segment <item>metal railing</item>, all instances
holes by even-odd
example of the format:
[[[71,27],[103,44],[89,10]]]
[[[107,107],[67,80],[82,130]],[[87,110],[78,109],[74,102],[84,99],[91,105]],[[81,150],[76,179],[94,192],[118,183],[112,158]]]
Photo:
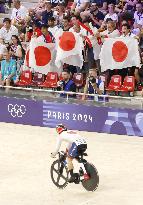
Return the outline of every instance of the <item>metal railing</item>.
[[[24,96],[24,98],[28,98],[25,96],[30,96],[30,98],[34,100],[38,99],[35,97],[41,97],[44,101],[46,98],[44,97],[48,97],[48,96],[52,98],[57,99],[62,95],[60,94],[64,94],[64,99],[62,100],[68,103],[68,102],[72,102],[83,103],[82,97],[83,95],[87,98],[84,102],[84,104],[88,102],[89,105],[90,105],[89,101],[90,102],[92,102],[91,104],[97,104],[98,102],[98,105],[107,106],[114,106],[116,103],[116,107],[121,107],[119,108],[126,107],[126,108],[130,107],[134,109],[134,108],[143,109],[143,97],[130,97],[120,96],[106,95],[90,94],[86,94],[78,92],[72,92],[58,91],[49,89],[29,88],[22,87],[2,86],[0,84],[1,96],[10,96],[10,98],[12,93],[13,93],[17,96],[14,97]],[[71,99],[71,95],[75,95],[77,97]],[[94,99],[90,100],[88,99],[88,97],[92,97]],[[102,98],[103,100],[98,101],[99,97],[100,99]]]

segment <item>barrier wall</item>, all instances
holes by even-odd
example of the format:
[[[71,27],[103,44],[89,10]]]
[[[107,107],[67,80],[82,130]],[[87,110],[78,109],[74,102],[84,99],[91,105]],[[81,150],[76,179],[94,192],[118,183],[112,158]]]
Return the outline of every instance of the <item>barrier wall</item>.
[[[123,134],[137,136],[143,136],[143,110],[123,109],[119,108],[103,107],[92,106],[69,104],[43,101],[37,101],[33,100],[21,99],[6,97],[0,97],[0,122],[8,122],[22,124],[37,126],[55,127],[58,123],[62,123],[66,125],[70,129],[75,129],[84,131],[99,132],[111,133],[118,134]]]

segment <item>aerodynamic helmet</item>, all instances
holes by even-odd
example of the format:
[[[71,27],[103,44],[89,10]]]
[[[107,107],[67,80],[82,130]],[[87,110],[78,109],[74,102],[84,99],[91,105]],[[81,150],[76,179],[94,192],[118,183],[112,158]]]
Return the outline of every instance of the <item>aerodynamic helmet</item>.
[[[62,133],[63,131],[67,131],[67,129],[63,124],[59,124],[56,126],[56,130],[58,134]]]

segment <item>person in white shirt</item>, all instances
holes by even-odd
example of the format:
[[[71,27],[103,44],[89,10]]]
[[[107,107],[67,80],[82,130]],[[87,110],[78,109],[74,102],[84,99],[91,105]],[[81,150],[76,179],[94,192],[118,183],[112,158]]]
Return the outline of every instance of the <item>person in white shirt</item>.
[[[54,37],[55,37],[58,32],[59,32],[61,31],[58,31],[62,29],[60,28],[59,27],[55,25],[55,18],[54,17],[50,17],[48,20],[48,24],[49,28],[48,26],[48,31],[51,32]]]
[[[136,5],[136,10],[134,14],[134,24],[137,28],[139,25],[140,29],[143,28],[143,12],[142,5],[143,4],[139,3],[137,4]]]
[[[3,21],[3,25],[4,24],[2,28],[0,30],[0,35],[4,40],[4,41],[6,44],[11,43],[12,34],[13,35],[17,35],[18,37],[18,30],[15,26],[11,25],[11,20],[9,18],[5,18]]]
[[[108,14],[105,16],[104,21],[108,20],[106,19],[111,19],[116,22],[118,22],[118,16],[115,12],[115,5],[113,4],[109,4],[108,7]]]
[[[14,8],[13,8],[11,17],[12,23],[13,24],[19,23],[23,23],[24,20],[28,13],[27,9],[23,6],[21,5],[20,0],[14,0],[13,3]]]
[[[74,1],[71,8],[71,12],[75,12],[74,11],[77,13],[80,13],[81,11],[85,11],[88,7],[90,3],[90,0],[74,0]]]
[[[80,36],[83,37],[87,35],[86,32],[86,30],[82,28],[83,27],[79,25],[79,21],[80,23],[82,21],[80,17],[75,15],[75,16],[72,17],[71,21],[73,25],[74,26],[69,29],[70,32],[74,32],[79,33]]]
[[[122,33],[120,37],[129,37],[136,38],[137,40],[137,36],[131,32],[131,30],[130,25],[126,24],[123,24],[122,27]]]
[[[120,33],[118,29],[116,29],[116,23],[113,21],[109,21],[107,24],[107,30],[104,31],[100,33],[100,36],[104,38],[113,38],[121,36],[120,35]]]
[[[80,155],[81,155],[85,152],[87,148],[87,144],[85,140],[78,134],[74,131],[69,131],[64,125],[60,124],[56,126],[56,130],[59,136],[58,136],[57,140],[57,144],[54,152],[51,153],[51,157],[55,157],[59,150],[63,141],[67,142],[68,144],[66,151],[67,151],[67,157],[68,169],[71,176],[71,177],[68,181],[71,183],[75,181],[75,176],[73,172],[74,167],[73,166],[72,160]]]

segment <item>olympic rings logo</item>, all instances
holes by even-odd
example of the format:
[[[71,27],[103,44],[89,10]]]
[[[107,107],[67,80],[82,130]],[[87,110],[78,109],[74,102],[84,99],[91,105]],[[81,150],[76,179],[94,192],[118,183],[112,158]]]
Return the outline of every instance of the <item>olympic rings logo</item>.
[[[18,117],[18,118],[22,118],[22,116],[26,113],[26,109],[25,105],[20,105],[14,104],[16,105],[10,104],[8,104],[8,111],[11,115],[13,118]]]

